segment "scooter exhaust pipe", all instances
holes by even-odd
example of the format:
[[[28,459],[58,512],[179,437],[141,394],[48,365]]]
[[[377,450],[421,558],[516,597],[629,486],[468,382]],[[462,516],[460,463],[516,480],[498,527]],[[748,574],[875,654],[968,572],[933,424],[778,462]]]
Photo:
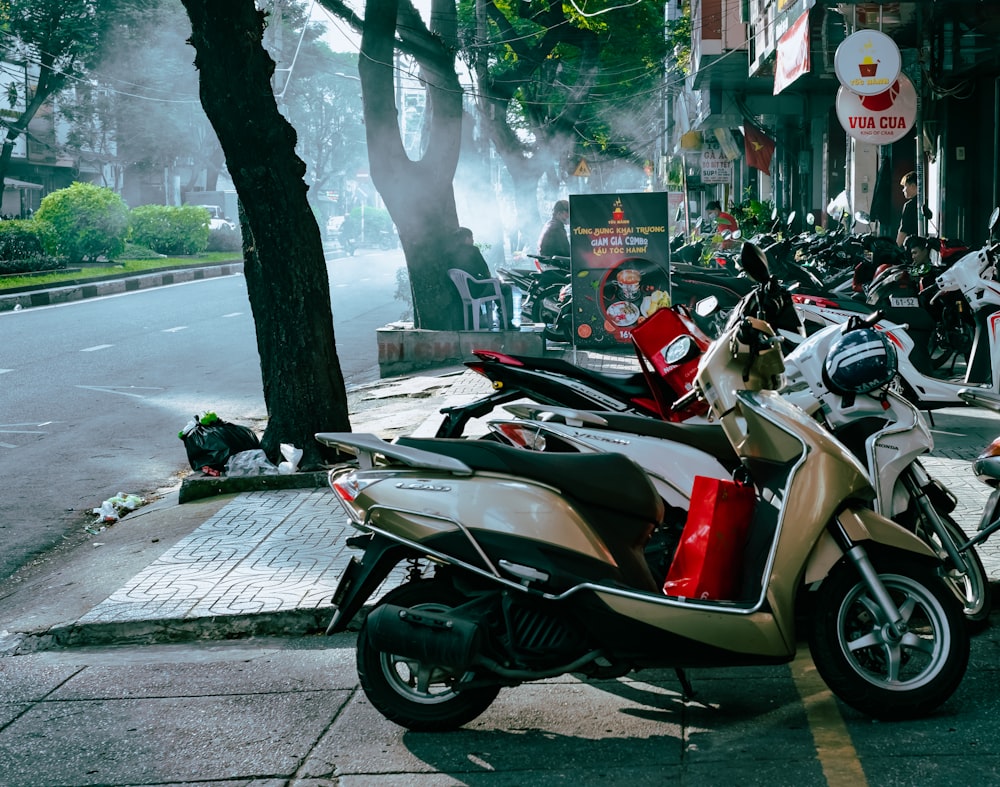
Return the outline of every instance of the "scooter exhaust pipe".
[[[470,667],[480,650],[481,634],[477,623],[450,615],[406,608],[384,603],[372,610],[367,619],[366,629],[371,645],[380,651],[430,664],[464,670]]]

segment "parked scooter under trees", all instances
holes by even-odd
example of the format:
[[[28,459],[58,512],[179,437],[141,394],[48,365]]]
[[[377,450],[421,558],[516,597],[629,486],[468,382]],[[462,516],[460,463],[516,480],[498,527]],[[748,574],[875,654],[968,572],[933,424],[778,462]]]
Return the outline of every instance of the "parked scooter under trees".
[[[362,623],[356,650],[360,681],[368,699],[386,718],[414,730],[450,729],[474,719],[491,704],[502,687],[572,672],[604,679],[648,667],[703,668],[785,663],[795,657],[799,620],[806,626],[811,655],[821,676],[842,701],[876,718],[895,719],[925,715],[952,696],[968,664],[969,640],[959,604],[937,576],[940,562],[924,541],[860,503],[875,494],[858,459],[803,412],[773,391],[784,370],[780,348],[768,323],[737,312],[725,332],[701,356],[693,396],[705,399],[741,464],[733,486],[747,489],[746,540],[729,553],[739,580],[706,597],[676,592],[687,579],[660,585],[652,578],[641,549],[663,513],[663,499],[635,463],[617,454],[590,456],[534,454],[487,441],[410,440],[389,444],[370,435],[317,434],[322,443],[356,454],[359,461],[335,467],[329,480],[351,521],[363,533],[351,543],[364,549],[364,560],[352,560],[336,591],[330,631],[342,631],[397,563],[409,564],[408,581],[383,597]],[[684,335],[668,349],[677,362],[701,350]],[[744,268],[759,281],[767,281],[765,264],[744,254]]]

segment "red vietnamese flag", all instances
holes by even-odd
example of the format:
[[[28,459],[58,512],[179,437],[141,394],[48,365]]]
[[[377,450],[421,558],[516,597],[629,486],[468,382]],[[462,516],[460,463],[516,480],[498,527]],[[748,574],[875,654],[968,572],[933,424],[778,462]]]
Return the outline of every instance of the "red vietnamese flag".
[[[749,123],[744,123],[745,153],[748,165],[757,169],[766,174],[770,173],[771,162],[775,149],[775,142],[762,132],[757,129]]]

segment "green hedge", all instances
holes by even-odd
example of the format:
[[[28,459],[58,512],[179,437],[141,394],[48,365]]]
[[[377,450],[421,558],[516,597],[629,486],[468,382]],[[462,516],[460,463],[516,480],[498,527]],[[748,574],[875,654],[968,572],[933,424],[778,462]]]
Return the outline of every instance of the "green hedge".
[[[44,226],[43,240],[47,252],[56,256],[65,256],[70,263],[98,261],[102,257],[113,261],[123,251],[129,227],[129,209],[120,196],[110,189],[87,183],[75,182],[70,187],[50,193],[43,198],[33,220]]]
[[[203,208],[189,205],[183,206],[144,205],[134,208],[130,213],[130,237],[133,243],[147,247],[158,253],[166,255],[191,255],[200,253],[208,248],[210,233],[208,223],[208,212]]]
[[[40,257],[44,255],[41,229],[37,223],[31,220],[8,220],[0,222],[0,260],[26,260],[36,257]]]
[[[42,255],[22,259],[0,259],[0,275],[4,275],[62,270],[67,267],[65,259]]]
[[[207,248],[208,251],[242,251],[242,237],[239,228],[219,227],[221,228],[210,230]]]

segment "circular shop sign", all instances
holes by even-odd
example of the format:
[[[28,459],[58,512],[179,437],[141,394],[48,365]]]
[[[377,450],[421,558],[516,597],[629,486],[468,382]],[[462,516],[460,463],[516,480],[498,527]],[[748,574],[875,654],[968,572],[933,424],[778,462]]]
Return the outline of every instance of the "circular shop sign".
[[[838,119],[846,132],[853,138],[860,141],[879,145],[891,143],[903,138],[913,128],[916,116],[916,92],[912,83],[905,75],[900,74],[889,90],[873,96],[861,96],[842,87],[837,90],[836,107]]]
[[[872,30],[861,30],[846,38],[837,48],[834,61],[836,75],[844,87],[853,92],[862,95],[874,95],[888,91],[900,74],[901,60],[899,49],[890,37],[880,32]]]

